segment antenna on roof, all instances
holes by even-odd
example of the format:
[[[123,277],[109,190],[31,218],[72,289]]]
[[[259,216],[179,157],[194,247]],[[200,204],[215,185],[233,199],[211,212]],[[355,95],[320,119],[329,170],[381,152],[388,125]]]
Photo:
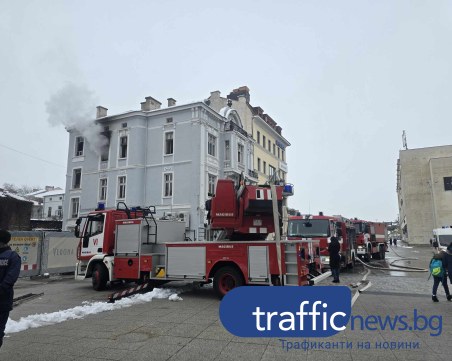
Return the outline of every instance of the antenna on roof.
[[[405,130],[403,130],[402,137],[403,144],[403,148],[406,150],[408,149],[407,145],[406,134]]]

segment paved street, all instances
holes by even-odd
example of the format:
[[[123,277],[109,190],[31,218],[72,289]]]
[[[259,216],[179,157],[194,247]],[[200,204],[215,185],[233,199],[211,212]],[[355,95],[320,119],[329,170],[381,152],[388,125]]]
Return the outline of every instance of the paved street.
[[[439,291],[440,303],[431,302],[431,290],[432,280],[427,281],[428,273],[372,270],[366,277],[372,286],[358,296],[353,306],[353,315],[368,316],[407,315],[408,322],[412,321],[414,308],[422,316],[442,315],[442,333],[438,336],[430,336],[431,330],[392,331],[388,330],[366,331],[348,329],[333,337],[322,339],[285,339],[286,350],[282,346],[283,342],[278,339],[259,338],[255,339],[239,338],[230,334],[222,327],[218,314],[219,302],[211,288],[195,288],[177,284],[165,285],[179,293],[183,300],[178,302],[172,302],[167,299],[155,299],[150,302],[116,310],[86,316],[82,319],[76,319],[10,334],[5,338],[3,347],[0,351],[0,360],[63,360],[251,360],[387,360],[450,360],[449,341],[452,335],[452,303],[446,301],[443,290]],[[16,296],[32,293],[44,295],[19,305],[11,313],[11,318],[16,321],[23,317],[34,314],[49,313],[81,306],[83,301],[103,301],[111,291],[99,292],[92,291],[90,282],[77,282],[68,276],[39,280],[22,279],[17,283]],[[414,248],[398,247],[389,252],[385,261],[372,262],[372,266],[385,266],[399,258],[394,252],[403,257],[416,258],[393,264],[411,267],[426,267],[433,251],[429,248]],[[357,266],[354,270],[341,275],[341,285],[348,285],[360,281],[368,272],[361,266]],[[318,346],[320,342],[350,344],[351,348],[304,350],[298,346],[314,343]],[[413,346],[417,349],[390,349],[390,342]],[[331,279],[327,279],[320,285],[331,285]],[[291,342],[292,348],[287,351],[287,342]],[[367,342],[371,346],[367,349],[362,347]],[[436,322],[433,327],[439,328]]]

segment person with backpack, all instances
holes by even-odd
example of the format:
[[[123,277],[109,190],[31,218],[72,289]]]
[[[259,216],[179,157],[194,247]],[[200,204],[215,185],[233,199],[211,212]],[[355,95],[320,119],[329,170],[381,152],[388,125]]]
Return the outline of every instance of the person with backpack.
[[[13,287],[18,278],[21,267],[21,257],[7,245],[11,238],[11,234],[7,230],[0,229],[0,348],[3,343],[4,331],[8,320],[9,314],[12,309],[14,292],[13,291]]]
[[[444,256],[441,254],[434,254],[429,266],[430,274],[433,278],[432,301],[435,302],[439,302],[437,295],[437,290],[440,283],[442,283],[448,301],[452,301],[452,297],[450,294],[447,282],[447,278],[445,260]]]

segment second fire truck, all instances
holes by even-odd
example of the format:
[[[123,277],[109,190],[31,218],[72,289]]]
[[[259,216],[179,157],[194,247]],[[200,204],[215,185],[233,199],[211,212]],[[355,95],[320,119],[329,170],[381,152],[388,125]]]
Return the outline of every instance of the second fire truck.
[[[329,257],[328,248],[331,237],[335,236],[338,238],[341,248],[340,252],[342,257],[341,266],[351,268],[354,266],[356,254],[355,247],[355,229],[351,221],[341,216],[327,216],[320,212],[319,215],[304,215],[292,216],[289,218],[288,233],[288,239],[293,241],[304,240],[310,241],[314,240],[319,242],[321,261],[323,268],[329,268]]]

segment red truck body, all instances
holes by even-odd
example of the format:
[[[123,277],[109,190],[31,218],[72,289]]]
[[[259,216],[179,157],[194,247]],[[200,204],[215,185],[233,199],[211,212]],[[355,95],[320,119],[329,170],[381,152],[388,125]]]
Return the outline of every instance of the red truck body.
[[[193,281],[201,283],[210,283],[213,278],[214,289],[221,297],[235,287],[247,284],[307,286],[319,270],[318,244],[314,241],[302,240],[294,242],[280,240],[278,231],[282,223],[280,215],[284,197],[288,195],[284,186],[279,185],[271,186],[235,185],[232,180],[219,180],[216,189],[216,195],[206,203],[210,231],[223,231],[223,237],[213,241],[199,242],[185,240],[185,222],[154,219],[152,209],[129,210],[126,206],[122,209],[93,211],[83,220],[78,221],[78,230],[80,241],[76,271],[76,278],[83,279],[91,277],[94,289],[99,290],[104,288],[108,282],[120,280],[162,283],[177,280]],[[275,240],[266,240],[267,236],[275,231]]]

